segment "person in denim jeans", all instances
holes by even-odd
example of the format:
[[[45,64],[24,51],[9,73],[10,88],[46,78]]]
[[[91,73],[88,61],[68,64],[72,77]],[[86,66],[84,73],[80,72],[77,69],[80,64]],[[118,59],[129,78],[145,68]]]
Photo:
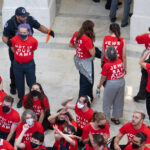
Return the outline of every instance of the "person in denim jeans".
[[[11,39],[12,49],[12,50],[14,53],[13,69],[14,71],[16,85],[18,93],[18,98],[20,99],[17,105],[17,109],[18,108],[22,107],[22,102],[25,92],[25,76],[26,78],[27,84],[29,87],[29,88],[36,82],[35,69],[35,65],[33,57],[34,50],[36,50],[38,45],[38,43],[36,39],[29,34],[30,32],[30,26],[27,24],[20,24],[18,28],[18,35],[17,35]]]

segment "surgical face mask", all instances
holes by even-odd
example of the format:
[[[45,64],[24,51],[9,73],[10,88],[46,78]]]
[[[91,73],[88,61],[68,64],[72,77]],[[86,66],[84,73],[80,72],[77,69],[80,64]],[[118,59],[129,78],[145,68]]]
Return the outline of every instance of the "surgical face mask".
[[[34,124],[33,123],[34,119],[32,118],[28,119],[26,119],[26,123],[30,126]]]
[[[77,106],[80,110],[81,109],[85,106],[84,105],[79,103],[78,101]]]
[[[31,91],[31,94],[33,97],[38,96],[42,93],[38,92],[40,91],[35,90]]]
[[[4,113],[8,113],[10,111],[10,107],[7,106],[3,106],[2,109]]]
[[[21,39],[24,40],[26,39],[28,35],[24,34],[20,34]]]
[[[104,129],[105,127],[105,125],[99,125],[97,126],[101,129]]]
[[[134,143],[132,145],[133,150],[134,149],[138,149],[140,146]]]
[[[39,146],[39,145],[32,142],[30,142],[31,146],[33,149]]]

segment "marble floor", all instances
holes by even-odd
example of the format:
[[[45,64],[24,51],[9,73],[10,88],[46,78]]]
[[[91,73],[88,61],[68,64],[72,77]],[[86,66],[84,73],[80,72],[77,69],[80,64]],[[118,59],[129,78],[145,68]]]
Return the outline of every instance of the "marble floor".
[[[56,35],[54,39],[51,38],[48,44],[45,43],[46,35],[36,32],[34,35],[37,39],[39,43],[39,47],[35,54],[36,70],[37,82],[41,83],[47,96],[48,96],[51,109],[51,113],[55,113],[61,106],[60,103],[65,99],[69,97],[74,97],[73,103],[75,103],[77,99],[79,87],[79,76],[74,64],[73,59],[75,52],[73,49],[69,48],[68,44],[73,32],[79,29],[83,21],[87,19],[90,19],[94,21],[95,25],[96,40],[95,45],[101,48],[102,42],[104,36],[109,33],[109,25],[110,23],[108,15],[109,15],[109,11],[104,8],[106,0],[103,0],[99,3],[95,3],[91,0],[57,0],[57,13],[53,27],[54,32],[55,31]],[[146,113],[145,101],[140,103],[135,103],[132,98],[136,94],[138,90],[140,78],[140,67],[138,63],[141,53],[144,47],[135,43],[135,41],[130,41],[129,36],[130,26],[121,29],[122,35],[125,39],[127,44],[127,74],[125,78],[126,80],[126,95],[125,100],[124,115],[121,121],[121,125],[116,126],[111,123],[110,129],[111,137],[117,133],[119,128],[125,123],[131,120],[132,114],[135,109],[143,109]],[[9,68],[10,64],[9,60],[7,47],[3,44],[0,38],[0,48],[1,52],[0,57],[0,75],[2,76],[4,83],[4,89],[9,95]],[[94,95],[96,98],[96,86],[98,82],[100,77],[99,73],[101,72],[100,64],[100,60],[95,59],[94,63],[95,71]],[[99,100],[95,99],[92,108],[98,111],[102,111],[102,106],[103,88],[101,91],[101,96]],[[53,145],[54,139],[52,131],[46,132],[45,144],[49,146]],[[123,6],[119,6],[117,14],[117,23],[121,24],[121,19],[123,11]],[[16,104],[18,101],[16,94],[15,97],[14,108],[16,108],[21,115],[24,109],[17,109]],[[2,28],[1,15],[0,18],[0,36],[2,36]],[[148,117],[146,117],[145,122],[147,125],[149,124]],[[123,142],[127,141],[125,137],[122,141]],[[28,88],[26,85],[26,92],[28,92]],[[71,111],[73,114],[75,112]]]

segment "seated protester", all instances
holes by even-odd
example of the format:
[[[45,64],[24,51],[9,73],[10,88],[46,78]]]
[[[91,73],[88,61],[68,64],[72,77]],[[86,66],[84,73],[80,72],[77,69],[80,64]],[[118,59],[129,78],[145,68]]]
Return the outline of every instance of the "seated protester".
[[[124,149],[128,144],[132,144],[133,140],[135,134],[139,132],[142,132],[147,135],[147,139],[145,143],[149,148],[150,144],[150,130],[143,122],[145,118],[145,113],[143,111],[137,110],[135,111],[134,112],[132,118],[132,122],[129,122],[122,126],[119,131],[119,134],[115,137],[110,146],[111,149]],[[122,138],[126,133],[128,139],[128,143],[124,145],[119,145],[119,143]]]
[[[14,150],[13,146],[6,140],[2,139],[0,139],[0,150]]]
[[[29,109],[33,110],[36,114],[39,122],[43,125],[44,131],[48,129],[49,127],[50,129],[50,124],[47,118],[50,114],[50,108],[47,96],[45,94],[42,87],[39,83],[36,83],[32,85],[30,91],[27,95],[24,96],[23,101],[23,106],[25,109]]]
[[[15,143],[17,142],[17,140],[23,129],[24,124],[28,124],[29,128],[25,133],[22,139],[22,142],[25,143],[30,141],[32,134],[36,131],[37,131],[44,134],[44,131],[42,126],[41,123],[40,124],[37,120],[36,122],[37,118],[36,114],[32,111],[32,110],[28,109],[24,111],[21,117],[21,121],[18,126],[16,130],[16,137],[15,141],[16,141]],[[16,143],[15,145],[15,149],[16,147]]]
[[[139,132],[137,133],[136,133],[133,139],[133,143],[128,145],[129,146],[125,146],[127,147],[123,150],[136,150],[134,149],[139,150],[150,150],[149,148],[145,146],[145,142],[147,138],[147,137],[143,132]]]
[[[77,150],[78,146],[77,139],[76,141],[77,136],[75,136],[75,130],[74,126],[70,125],[67,125],[64,130],[64,132],[60,131],[57,127],[58,126],[54,126],[55,136],[56,140],[60,141],[59,142],[58,150]]]
[[[20,121],[20,117],[18,112],[12,108],[12,107],[14,100],[11,96],[5,96],[3,100],[3,102],[1,106],[0,107],[0,138],[5,139],[8,141],[10,141],[10,140],[14,134],[16,130],[17,126],[18,125]],[[13,141],[11,141],[11,144],[13,144]]]
[[[23,137],[25,133],[29,128],[29,125],[28,124],[24,124],[23,127],[23,129],[21,133],[18,138],[17,143],[16,141],[16,146],[21,149],[28,150],[35,150],[33,149],[38,150],[40,150],[42,148],[45,150],[46,150],[45,146],[43,146],[44,138],[44,134],[40,132],[37,131],[33,132],[32,136],[31,137],[30,141],[26,142],[27,143],[22,142]]]
[[[90,148],[88,149],[92,148],[89,137],[89,134],[99,134],[103,135],[104,139],[104,144],[106,144],[108,140],[109,136],[110,138],[109,126],[107,122],[106,123],[106,118],[104,114],[105,113],[100,112],[96,112],[96,110],[93,115],[93,121],[85,125],[84,129],[83,127],[82,139],[84,144],[86,144],[86,147],[87,149]]]
[[[99,134],[93,134],[93,136],[90,132],[89,136],[90,142],[92,147],[87,147],[87,144],[85,150],[108,150],[105,146],[104,148],[104,144],[105,144],[103,135]]]
[[[62,108],[64,109],[60,109],[56,112],[58,113],[52,114],[52,115],[48,117],[48,119],[50,122],[52,126],[57,125],[58,129],[63,132],[64,132],[64,128],[68,125],[71,125],[75,127],[75,131],[77,129],[77,125],[75,121],[73,119],[71,115],[67,110],[67,108]],[[58,141],[56,141],[54,145],[55,148],[58,148]]]
[[[93,115],[93,110],[91,108],[91,101],[89,97],[87,96],[81,96],[78,100],[78,101],[76,105],[74,104],[68,104],[69,102],[73,100],[73,98],[68,98],[66,101],[62,102],[62,105],[66,107],[67,108],[75,110],[76,117],[77,127],[77,134],[78,136],[82,136],[82,132],[83,128],[87,123],[91,122]]]
[[[3,91],[3,85],[1,75],[0,77],[0,105],[2,105],[3,99],[3,98],[8,94]]]

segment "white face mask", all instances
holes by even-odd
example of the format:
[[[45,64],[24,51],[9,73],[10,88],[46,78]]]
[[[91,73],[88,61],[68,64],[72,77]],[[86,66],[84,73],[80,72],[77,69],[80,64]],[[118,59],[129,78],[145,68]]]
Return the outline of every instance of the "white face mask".
[[[77,106],[80,110],[81,109],[85,106],[84,105],[79,103],[78,101]]]
[[[26,123],[30,126],[32,125],[34,120],[32,119],[34,118],[29,118],[31,119],[26,119]]]

